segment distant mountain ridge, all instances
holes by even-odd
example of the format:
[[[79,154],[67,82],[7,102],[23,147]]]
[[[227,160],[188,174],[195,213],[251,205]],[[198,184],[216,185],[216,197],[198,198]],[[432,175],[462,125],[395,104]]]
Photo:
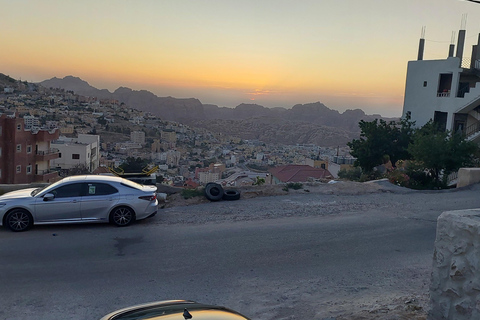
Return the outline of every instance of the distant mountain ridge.
[[[228,108],[210,104],[203,104],[196,98],[181,99],[170,97],[159,97],[151,92],[144,90],[137,91],[121,86],[112,93],[105,89],[97,89],[78,77],[67,76],[62,79],[54,78],[37,83],[48,88],[59,88],[72,91],[76,94],[104,99],[116,99],[130,107],[157,115],[162,119],[183,123],[193,126],[202,127],[214,132],[236,135],[244,139],[256,137],[265,142],[278,142],[279,137],[283,137],[283,144],[310,143],[326,146],[344,144],[359,135],[358,124],[360,120],[370,121],[376,118],[383,118],[379,115],[366,115],[361,109],[347,110],[343,113],[330,109],[320,102],[305,104],[298,104],[289,109],[279,107],[275,108],[268,108],[255,104],[241,104],[234,108]],[[267,135],[263,134],[266,130],[271,133]]]

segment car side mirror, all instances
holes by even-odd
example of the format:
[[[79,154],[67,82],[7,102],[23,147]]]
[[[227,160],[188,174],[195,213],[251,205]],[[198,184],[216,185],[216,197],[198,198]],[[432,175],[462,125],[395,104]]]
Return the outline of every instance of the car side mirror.
[[[46,193],[43,197],[43,201],[48,201],[53,200],[55,196],[53,195],[55,194],[50,193]]]

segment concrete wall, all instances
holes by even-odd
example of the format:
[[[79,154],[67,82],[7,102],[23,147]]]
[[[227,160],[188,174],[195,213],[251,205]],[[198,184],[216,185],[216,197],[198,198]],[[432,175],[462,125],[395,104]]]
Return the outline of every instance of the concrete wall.
[[[458,173],[457,184],[457,188],[466,186],[480,182],[480,168],[461,168]]]
[[[433,262],[432,281],[430,290],[431,300],[431,309],[429,315],[430,320],[450,319],[455,320],[480,319],[480,209],[472,209],[470,210],[450,211],[442,213],[438,219]]]
[[[430,119],[433,119],[435,111],[448,112],[447,127],[448,131],[452,129],[453,121],[453,114],[465,101],[461,98],[456,98],[456,94],[461,70],[459,58],[449,58],[442,60],[432,60],[412,61],[408,62],[404,103],[402,117],[405,117],[407,112],[411,112],[412,120],[416,122],[416,126],[420,127],[427,123]],[[437,97],[437,93],[439,84],[440,74],[452,74],[452,85],[449,97]]]

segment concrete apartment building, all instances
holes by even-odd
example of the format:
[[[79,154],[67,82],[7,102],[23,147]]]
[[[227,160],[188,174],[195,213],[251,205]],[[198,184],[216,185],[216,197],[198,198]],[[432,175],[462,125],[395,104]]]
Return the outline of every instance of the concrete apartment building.
[[[416,122],[416,126],[421,127],[431,119],[438,124],[441,128],[455,132],[462,132],[470,140],[480,143],[480,34],[478,38],[477,44],[472,46],[472,53],[470,58],[464,58],[464,47],[466,30],[459,30],[457,45],[451,44],[446,58],[437,60],[423,60],[425,41],[423,35],[420,41],[417,60],[408,62],[404,103],[402,116],[410,115],[412,120]]]
[[[175,131],[171,129],[161,130],[161,138],[162,140],[167,142],[174,143],[177,141],[177,135]]]
[[[145,145],[145,132],[141,131],[132,131],[130,134],[130,141],[131,141],[140,145]]]
[[[24,119],[16,117],[15,114],[9,115],[3,113],[0,117],[0,184],[19,184],[35,182],[51,182],[58,179],[58,173],[50,171],[51,161],[55,160],[59,155],[58,151],[52,147],[51,142],[58,138],[59,134],[58,130],[26,129]]]
[[[73,138],[61,137],[51,143],[52,147],[58,149],[60,156],[52,161],[52,166],[57,168],[66,169],[71,169],[77,166],[84,166],[91,172],[92,172],[99,167],[100,159],[100,135],[79,134],[77,138]]]

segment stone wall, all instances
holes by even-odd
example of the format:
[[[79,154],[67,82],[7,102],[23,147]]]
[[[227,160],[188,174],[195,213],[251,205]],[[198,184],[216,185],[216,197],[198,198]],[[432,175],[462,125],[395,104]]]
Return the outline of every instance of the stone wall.
[[[428,318],[432,320],[449,319],[455,320],[474,319],[480,319],[480,209],[472,209],[473,210],[450,211],[442,213],[438,219],[434,253],[431,289],[431,309]]]
[[[457,184],[457,188],[466,186],[480,182],[480,168],[461,168],[458,173]]]

